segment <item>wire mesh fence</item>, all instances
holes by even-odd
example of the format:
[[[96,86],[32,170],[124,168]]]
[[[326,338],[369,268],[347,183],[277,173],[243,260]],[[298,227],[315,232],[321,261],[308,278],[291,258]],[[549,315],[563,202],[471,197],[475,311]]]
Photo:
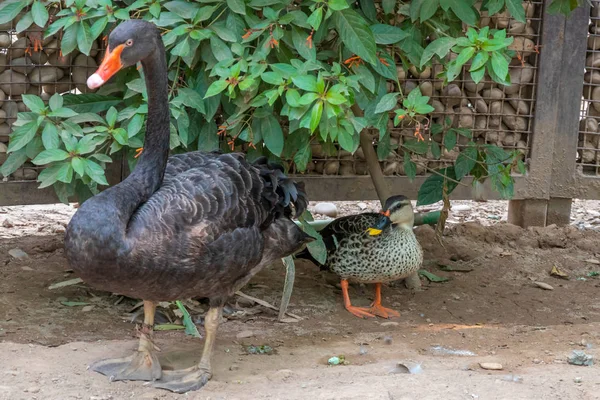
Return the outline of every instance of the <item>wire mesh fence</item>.
[[[600,134],[599,130],[600,112],[600,1],[593,0],[590,12],[589,27],[587,41],[587,56],[585,62],[585,68],[583,94],[580,111],[579,136],[577,150],[577,157],[576,161],[579,172],[585,175],[591,175],[596,176],[600,175]]]
[[[22,94],[31,94],[39,96],[46,102],[54,93],[87,93],[91,91],[86,85],[86,80],[97,68],[103,55],[100,49],[102,45],[101,40],[94,41],[89,57],[75,50],[65,57],[60,50],[60,33],[44,38],[42,30],[36,27],[17,33],[17,25],[22,14],[8,23],[0,25],[0,165],[7,159],[6,153],[10,134],[13,130],[12,124],[16,121],[18,113],[29,111],[22,101]],[[29,162],[3,180],[25,181],[37,179],[40,169]],[[53,17],[51,16],[48,24],[52,23]]]
[[[445,137],[450,128],[463,128],[471,131],[474,142],[478,144],[494,144],[509,151],[517,150],[525,162],[531,149],[531,138],[536,91],[542,28],[543,1],[526,1],[521,3],[526,13],[526,23],[516,21],[506,13],[497,14],[490,18],[485,11],[481,11],[480,29],[487,25],[492,29],[507,29],[507,36],[515,37],[510,49],[515,52],[509,68],[511,83],[508,87],[497,83],[486,74],[483,80],[476,84],[468,72],[470,64],[465,65],[460,76],[449,85],[443,86],[443,80],[437,77],[443,66],[435,64],[420,71],[415,68],[404,70],[399,53],[395,55],[400,88],[392,81],[388,81],[388,92],[401,91],[405,96],[418,87],[421,93],[430,97],[430,103],[435,109],[426,125],[428,129],[421,132],[426,140],[435,141],[434,147],[439,149],[439,154],[413,155],[412,160],[417,164],[417,175],[426,175],[428,170],[446,167],[455,161],[460,151],[471,139],[467,136],[457,135],[457,147],[449,151],[444,149]],[[368,171],[364,155],[360,149],[353,155],[338,148],[331,154],[319,144],[312,144],[313,160],[308,166],[306,173],[314,175],[367,175]],[[397,149],[380,163],[385,175],[404,175],[402,143],[415,137],[415,126],[394,126],[392,113],[388,124],[391,136],[391,147]],[[376,147],[380,132],[373,131],[373,142]],[[452,53],[448,57],[458,56]],[[435,40],[436,36],[428,39]]]

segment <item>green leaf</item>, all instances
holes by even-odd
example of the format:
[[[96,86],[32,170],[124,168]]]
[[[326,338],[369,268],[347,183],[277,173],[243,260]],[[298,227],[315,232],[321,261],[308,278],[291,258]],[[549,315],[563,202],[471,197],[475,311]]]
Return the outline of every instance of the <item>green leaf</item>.
[[[43,144],[46,149],[57,149],[60,145],[60,139],[58,135],[58,131],[57,127],[53,124],[49,122],[47,122],[42,132],[42,140]]]
[[[58,164],[56,164],[60,166],[57,172],[56,177],[57,180],[64,183],[69,183],[72,181],[73,173],[73,169],[70,162],[69,161],[65,161],[65,162]]]
[[[299,88],[306,91],[313,92],[318,92],[318,88],[317,81],[316,77],[312,75],[302,75],[304,76],[299,76],[292,78],[293,83]]]
[[[28,12],[20,19],[15,28],[17,33],[20,33],[28,29],[34,23],[33,18],[31,14],[31,12]]]
[[[290,107],[301,107],[300,100],[301,96],[300,98],[299,92],[295,89],[288,89],[286,93],[286,100]]]
[[[41,0],[37,0],[33,2],[31,9],[31,13],[34,21],[36,25],[40,27],[44,27],[48,21],[49,15],[47,10]]]
[[[28,158],[27,156],[25,147],[11,153],[0,167],[0,173],[5,177],[7,177],[14,172],[23,165]]]
[[[498,77],[502,79],[506,79],[509,71],[508,62],[505,57],[497,52],[492,52],[491,57],[491,64],[494,72]]]
[[[101,162],[109,163],[113,162],[112,161],[111,157],[105,154],[99,153],[95,153],[97,154],[93,154],[89,157],[92,157],[96,159]]]
[[[425,141],[420,141],[413,139],[409,139],[404,142],[403,146],[408,150],[417,154],[421,154],[422,155],[427,153],[428,147],[429,147],[427,142]]]
[[[336,11],[340,11],[350,7],[349,6],[346,0],[328,0],[328,5],[331,10]]]
[[[189,37],[187,36],[184,38],[178,43],[175,47],[170,50],[172,54],[177,56],[184,57],[188,55],[190,51]]]
[[[510,13],[513,18],[519,22],[526,23],[526,18],[525,9],[523,8],[523,4],[527,4],[529,3],[524,3],[520,0],[506,0],[506,7]],[[577,0],[571,0],[571,3],[577,3]],[[529,7],[534,7],[533,4],[529,4]]]
[[[419,17],[421,22],[428,20],[435,14],[439,7],[439,0],[426,0],[421,3],[423,4],[421,5]]]
[[[70,118],[78,115],[78,113],[73,110],[69,108],[63,107],[49,113],[48,114],[49,117]]]
[[[456,43],[456,39],[451,37],[442,37],[435,40],[428,45],[425,49],[420,60],[420,67],[423,67],[434,55],[438,55],[438,57],[442,58],[446,56],[450,50]]]
[[[228,45],[222,40],[218,37],[213,34],[210,38],[210,47],[212,51],[215,58],[219,61],[228,60],[233,58],[233,55]]]
[[[128,138],[130,138],[138,134],[140,131],[143,125],[145,119],[144,115],[140,114],[135,114],[132,118],[127,126],[127,132]]]
[[[234,12],[238,14],[246,15],[246,7],[244,1],[245,0],[227,0],[227,6]]]
[[[88,159],[84,159],[84,168],[87,175],[93,180],[97,183],[103,185],[108,185],[108,182],[106,180],[105,173],[101,166],[93,161]]]
[[[26,107],[33,112],[36,113],[40,114],[41,113],[45,110],[46,106],[41,98],[35,95],[28,94],[24,94],[23,96],[22,94],[22,100]]]
[[[389,93],[384,95],[377,104],[375,109],[375,113],[377,114],[393,110],[397,105],[398,97],[399,93]]]
[[[370,30],[373,32],[374,39],[377,44],[385,44],[383,45],[393,44],[397,43],[403,40],[409,36],[409,34],[405,32],[400,28],[393,26],[385,24],[378,24],[370,26]]]
[[[449,281],[448,280],[450,279],[444,277],[440,277],[434,274],[422,269],[421,268],[418,272],[419,275],[423,276],[428,280],[431,282],[439,282],[437,283]]]
[[[449,129],[444,136],[444,146],[448,152],[449,151],[451,150],[456,146],[457,140],[457,136],[456,132],[452,129]]]
[[[217,134],[218,131],[216,123],[212,122],[206,122],[201,125],[198,135],[198,150],[203,151],[214,151],[219,149],[219,137]],[[190,129],[191,129],[198,125],[193,122],[202,118],[197,112],[196,115],[191,117]]]
[[[461,67],[463,65],[470,60],[473,56],[475,52],[475,48],[473,47],[465,47],[459,54],[455,61],[457,68]]]
[[[489,58],[489,53],[485,51],[480,51],[474,57],[470,68],[469,71],[475,71],[480,69],[484,67],[487,62]]]
[[[108,124],[110,127],[114,127],[115,124],[117,119],[118,113],[116,109],[117,108],[111,107],[108,111],[106,115],[106,120]]]
[[[197,13],[200,8],[200,5],[194,2],[178,1],[172,1],[162,4],[166,9],[182,18],[187,19],[194,19]]]
[[[92,134],[83,137],[78,143],[75,150],[76,154],[86,154],[90,153],[94,151],[97,145],[107,140],[107,136],[103,134]]]
[[[91,34],[92,36],[93,41],[94,40],[100,36],[106,27],[108,23],[108,17],[101,17],[94,22],[90,29]]]
[[[19,1],[9,2],[5,1],[0,8],[0,24],[4,24],[14,20],[21,11],[21,10],[27,6],[28,2],[24,0]]]
[[[476,147],[472,145],[462,150],[458,156],[454,165],[455,173],[457,180],[461,180],[464,176],[468,175],[475,165],[478,153]]]
[[[343,10],[334,12],[334,21],[343,43],[351,52],[357,55],[362,59],[370,64],[374,64],[378,61],[376,56],[377,48],[373,34],[363,18],[354,10],[349,8]]]
[[[313,103],[313,101],[319,98],[319,94],[312,92],[308,92],[301,97],[299,101],[300,105],[309,105]]]
[[[121,145],[127,145],[128,143],[128,137],[127,132],[125,129],[121,128],[117,128],[112,131],[112,135],[117,142]]]
[[[189,313],[182,303],[177,299],[176,304],[183,315],[183,324],[185,327],[185,332],[186,334],[194,337],[201,338],[201,336]],[[229,5],[229,0],[228,3]]]
[[[71,160],[71,165],[74,171],[82,177],[85,175],[84,168],[84,161],[79,157],[73,157]]]
[[[362,64],[361,63],[358,67],[354,67],[354,71],[359,78],[360,84],[364,86],[368,90],[372,93],[375,93],[375,88],[376,84],[374,75],[371,72],[368,67]]]
[[[308,34],[294,26],[292,28],[292,42],[294,47],[301,57],[307,60],[316,60],[316,49],[314,45],[310,46],[308,42],[307,43]]]
[[[266,146],[275,156],[280,156],[284,146],[284,136],[279,121],[272,115],[270,114],[261,118],[254,118],[252,126],[253,131],[257,131],[261,133]]]
[[[220,93],[226,89],[229,85],[228,81],[223,80],[220,80],[213,82],[208,88],[204,97],[205,99],[209,97],[211,97]]]
[[[440,159],[441,155],[441,149],[439,145],[436,141],[431,141],[431,147],[430,145],[431,152],[434,158],[436,159]]]
[[[71,94],[67,94],[63,96],[64,103],[63,106],[69,108],[78,113],[84,113],[88,112],[95,113],[100,113],[108,110],[112,106],[119,104],[123,100],[117,97],[99,95],[94,93],[89,93],[87,94],[79,94],[75,95]]]
[[[414,111],[418,114],[425,115],[435,111],[434,107],[428,104],[418,104],[414,107]]]
[[[460,20],[468,25],[474,26],[478,23],[479,17],[477,11],[473,8],[472,4],[473,2],[469,0],[440,0],[440,4],[444,10],[448,10],[449,7]]]
[[[79,23],[74,23],[64,30],[61,42],[61,50],[64,57],[74,50],[75,50],[78,44],[78,33]]]
[[[488,7],[486,7],[489,16],[492,16],[496,14],[501,10],[505,3],[505,0],[489,0],[486,5]]]
[[[59,149],[51,149],[43,151],[36,157],[31,162],[36,165],[42,165],[47,164],[53,162],[60,161],[64,160],[69,157],[69,153],[63,150]]]
[[[485,74],[485,67],[483,67],[475,71],[471,71],[470,73],[471,79],[475,82],[473,83],[477,84],[484,78]]]
[[[310,132],[313,133],[316,129],[320,123],[323,109],[323,101],[319,101],[312,107],[310,117]]]
[[[8,148],[8,152],[14,152],[20,149],[25,147],[34,137],[37,131],[39,126],[37,121],[32,121],[18,127],[14,130],[10,136],[10,142]]]
[[[60,108],[62,108],[63,104],[63,100],[62,96],[58,93],[56,93],[50,97],[49,102],[49,106],[51,111],[54,111]]]
[[[417,206],[427,205],[435,203],[443,199],[443,195],[444,187],[446,187],[448,196],[458,184],[448,179],[456,180],[453,166],[436,171],[442,175],[434,174],[430,175],[420,187],[417,198]]]
[[[405,173],[408,178],[409,178],[411,182],[415,179],[416,175],[416,164],[412,161],[409,153],[405,151],[404,156],[404,161],[403,161]]]
[[[346,97],[339,93],[335,92],[330,89],[327,93],[326,95],[326,99],[328,103],[335,105],[340,105],[346,103],[347,101]]]
[[[314,30],[318,30],[322,21],[323,15],[323,8],[321,7],[317,7],[308,18],[307,20],[308,24],[312,26]]]

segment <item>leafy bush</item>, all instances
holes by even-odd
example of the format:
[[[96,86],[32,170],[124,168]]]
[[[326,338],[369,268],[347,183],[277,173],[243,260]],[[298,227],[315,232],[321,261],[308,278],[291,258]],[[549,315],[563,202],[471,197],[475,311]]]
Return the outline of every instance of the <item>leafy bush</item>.
[[[417,175],[413,155],[429,154],[438,160],[443,150],[430,136],[444,132],[444,150],[456,149],[458,136],[471,137],[469,130],[452,127],[450,123],[430,124],[427,115],[433,111],[430,100],[417,88],[404,95],[396,68],[420,70],[434,62],[444,66],[440,76],[446,84],[456,79],[465,67],[476,84],[486,76],[501,84],[510,84],[509,62],[515,53],[507,49],[513,43],[504,29],[477,28],[482,9],[490,16],[506,10],[517,20],[525,22],[525,13],[520,0],[486,0],[476,8],[473,0],[351,1],[341,0],[212,0],[186,1],[138,0],[134,1],[90,0],[43,1],[39,0],[7,0],[0,7],[0,23],[5,23],[25,11],[16,26],[19,32],[36,25],[45,29],[45,35],[60,35],[63,56],[77,49],[88,55],[95,40],[102,40],[122,19],[141,18],[154,22],[162,31],[167,50],[170,82],[171,149],[174,153],[192,150],[245,150],[251,159],[262,155],[291,161],[300,172],[306,169],[312,157],[311,142],[318,140],[329,155],[338,147],[353,154],[358,149],[360,132],[367,128],[378,130],[377,151],[380,161],[396,150],[391,143],[388,122],[392,112],[395,124],[415,129],[415,138],[402,143],[399,156],[410,179]],[[136,148],[142,147],[147,107],[143,71],[128,68],[94,94],[52,96],[47,106],[38,96],[24,95],[23,100],[31,112],[20,113],[10,140],[9,158],[0,170],[6,177],[29,159],[47,168],[39,175],[40,187],[54,186],[62,202],[75,192],[81,201],[98,190],[96,185],[107,185],[104,170],[116,152],[125,151],[131,167],[135,165]],[[467,174],[481,180],[489,177],[504,197],[512,196],[512,168],[525,169],[519,151],[507,152],[494,145],[479,145],[471,141],[462,148],[454,166],[433,171],[419,192],[419,203],[427,204],[440,200]],[[568,13],[576,5],[573,1],[553,0],[552,10]]]

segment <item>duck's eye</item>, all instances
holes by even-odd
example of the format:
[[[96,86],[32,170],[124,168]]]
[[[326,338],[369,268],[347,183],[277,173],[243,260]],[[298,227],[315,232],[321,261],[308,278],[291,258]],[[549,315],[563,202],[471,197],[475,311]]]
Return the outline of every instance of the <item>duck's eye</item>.
[[[132,39],[128,39],[125,44],[127,45],[125,46],[129,46],[128,47],[133,45],[133,41]]]

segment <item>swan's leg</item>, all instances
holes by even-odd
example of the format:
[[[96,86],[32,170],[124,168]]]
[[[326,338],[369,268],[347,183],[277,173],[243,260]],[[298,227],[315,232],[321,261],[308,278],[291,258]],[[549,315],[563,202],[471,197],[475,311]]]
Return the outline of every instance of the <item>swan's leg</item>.
[[[176,393],[184,393],[202,388],[212,377],[211,358],[216,337],[217,330],[222,314],[222,305],[210,308],[205,317],[204,325],[205,327],[205,343],[203,353],[200,361],[198,365],[184,370],[172,371],[163,371],[163,378],[153,385],[158,388],[166,389]]]
[[[161,378],[162,374],[160,363],[154,351],[155,347],[152,341],[152,337],[156,304],[151,301],[144,301],[144,322],[139,332],[140,336],[138,351],[131,356],[125,358],[101,360],[90,366],[91,369],[110,377],[111,381],[124,380],[130,380],[153,381]]]

